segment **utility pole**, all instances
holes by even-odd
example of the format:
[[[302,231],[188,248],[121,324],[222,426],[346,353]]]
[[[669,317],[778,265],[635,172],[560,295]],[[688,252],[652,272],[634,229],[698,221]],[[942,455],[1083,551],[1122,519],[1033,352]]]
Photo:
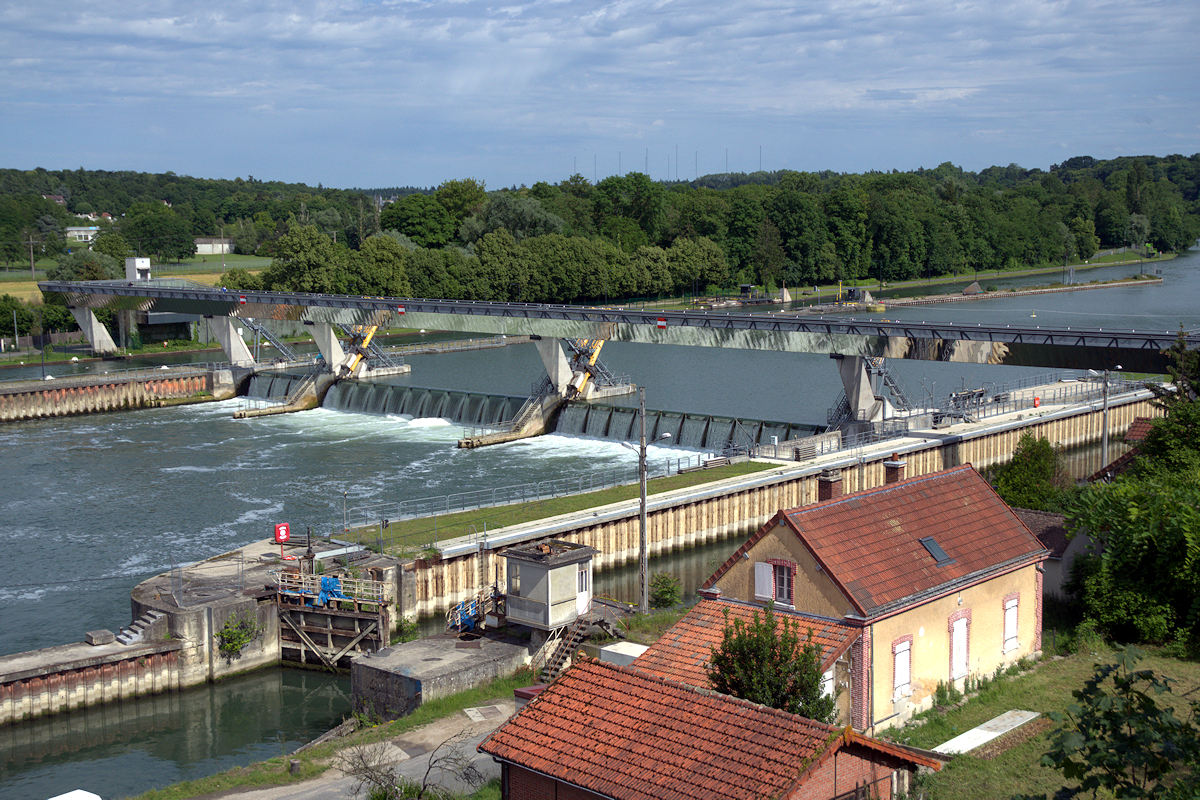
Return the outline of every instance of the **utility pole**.
[[[649,609],[648,590],[648,547],[647,524],[647,455],[645,397],[644,387],[639,387],[639,415],[640,425],[639,448],[639,470],[640,492],[639,519],[640,536],[639,547],[639,561],[640,595],[639,610],[641,614],[646,615]]]
[[[34,253],[33,249],[35,242],[31,235],[30,238],[25,242],[29,247],[30,260],[31,278],[36,280]]]

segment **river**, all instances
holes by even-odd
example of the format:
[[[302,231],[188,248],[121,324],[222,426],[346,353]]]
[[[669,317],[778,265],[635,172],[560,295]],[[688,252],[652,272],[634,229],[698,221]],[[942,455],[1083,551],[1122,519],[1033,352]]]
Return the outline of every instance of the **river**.
[[[448,421],[346,413],[327,409],[248,420],[231,419],[241,400],[189,406],[10,424],[0,428],[0,507],[7,522],[0,535],[10,566],[10,579],[0,587],[6,622],[0,629],[0,654],[79,640],[85,630],[120,627],[129,622],[129,589],[147,576],[266,537],[277,521],[324,531],[342,519],[344,500],[348,507],[530,482],[634,464],[635,456],[616,442],[554,435],[476,451],[453,447],[462,430]],[[243,719],[241,735],[259,744],[234,744],[196,755],[191,739],[223,740],[210,728],[197,732],[191,719],[222,720],[228,714],[203,712],[232,703],[222,685],[181,693],[158,718],[176,719],[155,727],[164,744],[148,747],[133,724],[104,735],[105,751],[71,744],[46,744],[56,756],[40,763],[23,741],[54,741],[54,736],[21,732],[39,722],[12,727],[0,742],[0,760],[17,765],[0,772],[0,796],[49,796],[54,774],[75,776],[75,782],[111,797],[262,757],[285,735],[290,743],[340,720],[348,707],[322,700],[320,720],[306,714],[304,703],[285,702],[251,735]],[[601,355],[611,370],[644,385],[650,408],[821,425],[841,386],[827,356],[613,343]],[[896,319],[1029,323],[1031,313],[1046,324],[1087,324],[1122,328],[1200,326],[1200,271],[1196,252],[1161,264],[1164,286],[1143,286],[901,309],[876,315]],[[533,345],[409,358],[413,372],[388,383],[524,396],[543,368]],[[888,365],[916,402],[966,386],[1015,380],[1041,369],[892,360]],[[700,552],[659,561],[697,583],[721,559],[725,544]],[[637,581],[621,570],[596,582],[605,592],[633,600]],[[265,696],[292,671],[277,670],[243,678]],[[52,365],[51,374],[112,369],[112,361]],[[4,379],[37,376],[41,365],[0,371]],[[679,454],[675,448],[651,447],[651,462]],[[1105,276],[1137,272],[1139,267],[1105,268]],[[988,277],[980,283],[1004,287],[1004,279]],[[1079,281],[1101,275],[1077,273]],[[198,356],[169,356],[173,362]]]

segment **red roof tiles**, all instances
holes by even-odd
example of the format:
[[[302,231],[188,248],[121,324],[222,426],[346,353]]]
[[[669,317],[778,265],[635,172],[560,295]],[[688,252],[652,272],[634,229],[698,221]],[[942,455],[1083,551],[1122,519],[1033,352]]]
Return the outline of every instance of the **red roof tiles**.
[[[708,687],[707,670],[712,651],[722,640],[726,611],[731,621],[737,619],[750,622],[754,614],[762,612],[760,607],[734,601],[702,599],[693,609],[668,630],[635,661],[635,666],[668,679],[696,687]],[[822,670],[826,670],[843,654],[860,632],[859,628],[826,619],[774,608],[778,626],[786,619],[798,621],[802,637],[811,629],[814,643],[820,648]]]
[[[1143,441],[1151,429],[1154,418],[1148,417],[1136,417],[1132,422],[1126,432],[1123,440],[1128,443],[1135,443]]]
[[[940,767],[934,759],[786,712],[671,682],[639,670],[584,659],[480,744],[479,750],[509,762],[608,797],[624,800],[692,800],[696,798],[754,799],[780,796],[799,781],[806,769],[822,755],[853,742],[914,764]]]
[[[935,590],[1024,563],[1032,563],[1046,558],[1045,548],[970,464],[782,512],[773,520],[791,529],[812,553],[815,559],[861,614],[868,617],[917,602]],[[930,536],[952,560],[941,567],[920,540]],[[705,587],[713,586],[740,556],[741,549],[706,582]],[[743,550],[779,526],[770,522],[753,536]]]

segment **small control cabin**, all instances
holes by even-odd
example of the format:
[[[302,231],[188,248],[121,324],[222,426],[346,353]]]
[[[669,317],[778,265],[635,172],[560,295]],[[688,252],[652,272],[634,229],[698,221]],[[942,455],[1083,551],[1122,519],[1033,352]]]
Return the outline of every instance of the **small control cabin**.
[[[592,558],[597,551],[592,547],[559,540],[552,540],[514,546],[502,553],[506,560],[506,582],[505,613],[507,621],[546,631],[551,631],[570,624],[578,617],[588,613],[592,596]]]

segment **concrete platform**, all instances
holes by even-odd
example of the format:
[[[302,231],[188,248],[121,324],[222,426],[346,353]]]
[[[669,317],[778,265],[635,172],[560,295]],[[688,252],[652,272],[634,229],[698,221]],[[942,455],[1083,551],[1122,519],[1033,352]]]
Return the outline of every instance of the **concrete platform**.
[[[443,634],[398,645],[355,658],[351,666],[352,701],[357,712],[392,719],[409,714],[424,702],[449,695],[511,673],[530,661],[529,642],[496,634],[474,635]]]
[[[932,749],[936,752],[947,754],[959,754],[968,752],[1037,718],[1041,714],[1031,711],[1011,710]]]

